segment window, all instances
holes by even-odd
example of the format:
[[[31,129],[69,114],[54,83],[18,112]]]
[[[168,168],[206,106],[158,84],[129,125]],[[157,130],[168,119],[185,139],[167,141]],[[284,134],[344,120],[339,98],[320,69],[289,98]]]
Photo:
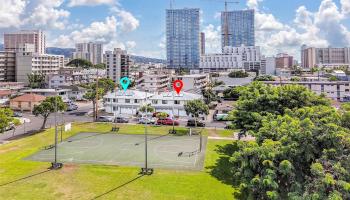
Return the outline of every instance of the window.
[[[174,104],[179,105],[180,103],[180,101],[179,100],[175,100],[174,103]]]
[[[140,100],[136,99],[134,101],[135,105],[137,103],[139,103],[139,101]]]
[[[168,102],[166,100],[162,100],[162,104],[167,104]]]
[[[125,99],[125,103],[130,103],[130,99]]]
[[[158,100],[152,100],[152,104],[158,104]]]
[[[113,99],[114,104],[116,101],[116,99]]]

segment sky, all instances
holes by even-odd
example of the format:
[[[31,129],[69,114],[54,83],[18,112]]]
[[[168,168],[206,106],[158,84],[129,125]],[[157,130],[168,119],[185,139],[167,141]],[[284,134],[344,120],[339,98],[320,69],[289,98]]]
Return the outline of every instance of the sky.
[[[28,29],[42,29],[46,32],[48,46],[61,47],[73,47],[76,42],[103,42],[106,51],[118,47],[126,49],[133,54],[157,58],[166,58],[165,43],[165,9],[170,8],[170,0],[0,0],[0,33]],[[289,53],[299,59],[301,44],[318,47],[339,47],[350,46],[350,0],[239,0],[240,4],[229,4],[229,10],[255,9],[256,45],[261,47],[262,54],[270,56],[283,52]],[[224,0],[173,0],[173,8],[201,8],[201,31],[206,32],[206,49],[208,53],[217,53],[221,52],[220,41],[220,11],[224,10]]]

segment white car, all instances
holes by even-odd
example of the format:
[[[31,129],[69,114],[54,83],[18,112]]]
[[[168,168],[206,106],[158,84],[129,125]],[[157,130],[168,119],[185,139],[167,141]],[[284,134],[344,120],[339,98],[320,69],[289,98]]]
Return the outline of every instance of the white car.
[[[140,118],[138,122],[140,123],[138,124],[155,124],[156,123],[156,119],[154,118]]]

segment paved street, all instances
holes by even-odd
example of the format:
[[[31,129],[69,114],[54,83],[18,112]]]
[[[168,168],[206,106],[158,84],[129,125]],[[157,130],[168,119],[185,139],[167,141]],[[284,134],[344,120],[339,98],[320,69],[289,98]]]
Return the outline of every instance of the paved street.
[[[34,132],[40,130],[43,122],[43,118],[34,116],[30,113],[23,113],[23,117],[29,119],[30,121],[29,123],[25,123],[17,127],[13,130],[8,131],[3,134],[0,134],[0,143],[1,143],[11,138],[20,136]],[[92,111],[92,103],[77,103],[78,107],[78,110],[69,112],[61,113],[57,114],[57,118],[58,124],[69,122],[91,122],[93,121],[92,117],[88,116],[87,114]],[[216,122],[212,120],[212,115],[209,115],[206,121],[206,127],[225,128],[225,122]],[[48,119],[46,124],[46,128],[50,128],[55,125],[54,114],[51,114]],[[180,120],[180,126],[186,126],[188,120],[182,119],[184,120]],[[137,119],[133,118],[135,119],[130,120],[130,123],[135,124],[137,123]]]

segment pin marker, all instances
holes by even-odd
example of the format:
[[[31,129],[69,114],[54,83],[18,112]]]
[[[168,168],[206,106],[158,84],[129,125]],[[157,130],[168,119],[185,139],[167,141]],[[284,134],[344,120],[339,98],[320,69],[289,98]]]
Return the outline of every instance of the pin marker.
[[[181,80],[177,80],[173,82],[173,87],[174,89],[177,93],[178,95],[182,89],[184,85],[182,81]]]
[[[124,78],[120,79],[120,83],[122,87],[124,90],[125,92],[127,90],[131,82],[129,78],[127,77],[122,77]]]

